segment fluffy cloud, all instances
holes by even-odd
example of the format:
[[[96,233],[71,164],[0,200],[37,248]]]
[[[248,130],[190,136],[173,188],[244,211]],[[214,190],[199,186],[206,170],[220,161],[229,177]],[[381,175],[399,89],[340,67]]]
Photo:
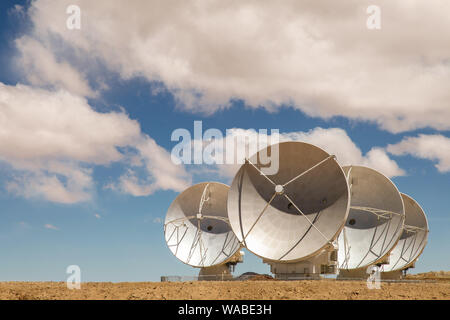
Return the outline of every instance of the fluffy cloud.
[[[448,37],[450,2],[446,0],[370,1],[351,0],[332,4],[324,0],[304,1],[286,0],[281,7],[278,1],[265,1],[263,6],[259,1],[196,1],[192,2],[133,0],[124,4],[105,0],[90,1],[86,0],[37,0],[32,2],[28,14],[34,25],[31,37],[44,44],[47,50],[54,52],[64,47],[73,56],[91,57],[93,62],[98,60],[125,79],[137,76],[163,83],[186,109],[210,113],[220,108],[227,107],[232,99],[242,99],[251,107],[264,107],[273,111],[283,104],[292,105],[310,115],[326,118],[337,116],[376,122],[383,128],[395,133],[429,126],[447,131],[450,127],[450,92],[447,85],[450,80],[450,43],[441,39]],[[82,76],[78,76],[62,61],[55,62],[39,49],[38,53],[49,67],[31,70],[31,76],[87,93]],[[66,9],[69,4],[79,4],[82,14],[81,30],[67,30],[66,25]],[[381,30],[370,30],[366,28],[367,6],[377,3],[381,9]],[[29,57],[37,43],[26,38],[18,40],[20,50]],[[64,80],[65,76],[75,79],[74,83]],[[88,71],[91,64],[85,63],[84,72]],[[60,74],[53,70],[66,70]],[[67,55],[59,54],[61,60]]]
[[[392,158],[391,160],[384,148],[374,147],[364,155],[343,129],[337,128],[324,129],[319,127],[306,132],[296,132],[284,133],[277,135],[277,139],[281,142],[286,141],[299,141],[309,143],[315,145],[336,156],[337,160],[342,166],[351,165],[361,165],[373,168],[381,172],[389,177],[401,176],[405,173]],[[247,137],[248,144],[257,145],[257,141],[263,141],[262,145],[259,143],[259,149],[265,146],[266,142],[273,143],[272,139],[273,135],[268,136],[252,130],[236,129],[232,129],[227,132],[227,137],[215,141],[219,147],[217,154],[213,155],[213,158],[220,159],[225,159],[227,140],[231,139],[236,143],[238,143],[237,148],[245,148],[246,143],[242,137]],[[220,164],[215,166],[219,174],[229,179],[233,177],[240,165]],[[211,166],[206,166],[205,171],[211,170]],[[243,159],[236,159],[242,163]],[[242,139],[235,139],[240,136]]]
[[[431,160],[437,162],[436,167],[440,172],[450,172],[450,138],[438,134],[432,135],[421,134],[416,137],[405,137],[403,140],[396,144],[390,145],[386,148],[389,152],[395,155],[411,155],[418,158]]]
[[[43,164],[42,166],[34,164],[27,169],[20,165],[10,162],[15,172],[14,176],[6,185],[6,189],[11,193],[28,198],[37,198],[42,197],[49,201],[61,203],[73,203],[87,201],[91,198],[91,191],[93,184],[91,174],[91,170],[81,167],[76,164],[66,164],[62,161],[52,161],[52,164]]]
[[[343,129],[337,128],[324,129],[322,128],[317,128],[306,132],[299,132],[289,133],[281,136],[281,140],[288,141],[301,141],[317,145],[329,153],[336,155],[338,161],[342,166],[351,165],[361,165],[373,168],[381,172],[389,177],[400,176],[406,174],[397,164],[394,160],[390,159],[383,148],[374,147],[364,155]]]
[[[15,41],[16,45],[22,55],[17,58],[16,63],[21,66],[28,81],[32,84],[40,87],[45,86],[49,86],[53,88],[61,88],[66,89],[73,93],[84,96],[91,97],[98,95],[92,91],[86,78],[76,69],[66,62],[58,62],[54,54],[43,44],[29,37],[25,36]]]
[[[141,132],[139,124],[121,112],[100,113],[92,109],[85,99],[63,90],[54,91],[32,88],[24,85],[10,86],[0,83],[0,161],[8,164],[12,169],[11,179],[7,181],[6,187],[9,191],[25,197],[41,197],[51,201],[63,203],[72,203],[90,200],[93,189],[92,168],[96,165],[108,165],[114,162],[122,162],[129,171],[140,169],[143,181],[134,180],[145,190],[139,192],[129,186],[126,182],[129,173],[124,174],[115,185],[117,189],[137,196],[148,195],[157,190],[173,190],[180,191],[190,184],[189,177],[183,167],[172,164],[168,152],[156,144],[154,140]]]

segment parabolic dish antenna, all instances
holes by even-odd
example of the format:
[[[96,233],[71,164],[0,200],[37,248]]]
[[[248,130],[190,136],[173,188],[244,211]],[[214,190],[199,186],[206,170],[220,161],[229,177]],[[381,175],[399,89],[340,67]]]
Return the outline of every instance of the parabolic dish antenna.
[[[166,243],[171,251],[178,259],[187,264],[194,267],[210,267],[226,263],[240,248],[240,244],[230,227],[227,214],[227,195],[229,187],[223,184],[214,182],[200,183],[189,188],[177,196],[170,206],[165,219],[164,230]]]
[[[357,269],[382,262],[396,244],[402,233],[404,218],[404,207],[401,195],[391,180],[376,170],[360,166],[348,166],[343,168],[347,176],[351,194],[351,202],[350,211],[344,228],[338,238],[339,249],[338,253],[339,269]]]
[[[407,195],[402,193],[401,195],[403,199],[405,210],[405,221],[402,234],[397,244],[391,252],[390,259],[390,263],[383,265],[383,271],[387,272],[405,269],[413,265],[420,255],[425,247],[427,240],[429,230],[428,229],[428,224],[426,216],[419,204],[413,199]]]
[[[321,149],[310,144],[298,142],[285,142],[269,147],[260,151],[254,155],[240,168],[233,181],[228,194],[228,214],[232,228],[238,238],[246,247],[250,251],[263,259],[281,262],[293,262],[302,260],[319,253],[336,239],[346,220],[349,208],[349,191],[347,181],[342,169],[336,161],[334,156],[330,155]],[[272,151],[277,145],[279,149],[279,171],[272,175],[265,175],[262,171],[263,165],[257,162],[261,153],[273,155]]]

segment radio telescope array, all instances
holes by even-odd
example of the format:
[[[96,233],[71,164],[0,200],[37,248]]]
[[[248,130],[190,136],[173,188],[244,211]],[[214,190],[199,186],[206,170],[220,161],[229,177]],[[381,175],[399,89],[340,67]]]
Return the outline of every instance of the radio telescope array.
[[[278,279],[319,278],[321,274],[339,274],[338,278],[367,278],[367,267],[375,265],[380,266],[385,278],[400,278],[403,271],[413,266],[427,244],[428,226],[425,214],[418,204],[410,197],[400,193],[392,181],[376,170],[360,166],[341,167],[334,156],[313,145],[300,142],[282,142],[275,146],[279,152],[278,171],[272,175],[264,173],[264,165],[259,163],[260,153],[269,154],[274,145],[260,151],[245,161],[235,176],[230,187],[216,182],[200,183],[187,189],[177,196],[168,209],[164,226],[165,239],[169,248],[176,257],[184,263],[200,269],[200,279],[222,279],[230,276],[235,265],[242,261],[243,253],[239,250],[244,247],[270,265],[271,271]]]

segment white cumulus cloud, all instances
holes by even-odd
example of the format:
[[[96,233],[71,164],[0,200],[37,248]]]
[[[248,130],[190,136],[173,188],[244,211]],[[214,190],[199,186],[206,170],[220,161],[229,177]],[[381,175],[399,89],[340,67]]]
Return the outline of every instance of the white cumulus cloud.
[[[399,167],[395,160],[391,159],[383,147],[374,147],[364,154],[343,129],[339,128],[322,128],[319,127],[305,132],[292,132],[275,134],[280,142],[287,141],[297,141],[309,143],[315,145],[336,156],[338,163],[343,166],[352,165],[361,165],[373,168],[381,172],[387,176],[392,177],[405,175],[405,171]],[[227,142],[228,138],[238,144],[237,148],[244,150],[246,143],[257,146],[260,140],[259,148],[264,147],[268,143],[273,143],[272,137],[276,136],[263,134],[251,129],[243,129],[235,128],[227,131],[227,135],[222,139],[215,140],[219,148],[217,153],[211,159],[221,159],[223,163],[226,163]],[[234,176],[241,164],[219,164],[214,166],[220,175],[230,179]],[[206,173],[211,170],[211,166],[205,166],[204,171],[199,171]],[[243,164],[243,158],[235,160]],[[248,137],[247,142],[241,137]],[[235,139],[240,136],[242,139]],[[251,152],[247,157],[252,155]]]
[[[377,170],[389,177],[400,176],[405,174],[404,170],[400,168],[396,162],[388,156],[385,150],[380,147],[374,147],[365,154],[358,147],[351,139],[348,135],[345,130],[338,128],[332,128],[328,129],[320,128],[316,128],[307,132],[295,132],[282,135],[281,140],[300,141],[310,143],[320,147],[329,153],[336,155],[338,161],[342,166],[353,165],[363,165]]]
[[[58,86],[63,86],[82,94],[89,94],[83,73],[88,73],[93,63],[99,61],[126,80],[137,76],[161,83],[174,94],[180,106],[189,110],[210,113],[228,106],[233,99],[242,99],[250,107],[264,107],[272,111],[284,104],[291,105],[310,115],[325,118],[341,116],[353,119],[375,122],[381,127],[392,132],[406,131],[429,126],[441,130],[450,130],[450,92],[447,87],[450,80],[450,42],[442,40],[450,36],[450,2],[446,0],[376,1],[381,9],[381,30],[370,30],[366,27],[368,2],[353,0],[334,2],[323,0],[307,1],[285,0],[281,6],[279,1],[230,1],[169,1],[129,0],[126,6],[117,1],[99,0],[37,0],[32,2],[28,14],[33,24],[31,32],[16,42],[26,61],[43,61],[45,68],[34,65],[28,72],[30,79],[41,79]],[[82,19],[81,30],[66,29],[66,7],[73,4],[80,6]],[[77,74],[69,65],[74,55],[85,61]],[[57,62],[50,52],[60,52]]]
[[[16,45],[21,54],[15,62],[21,66],[28,81],[32,84],[41,87],[48,86],[59,89],[66,89],[73,93],[84,96],[93,97],[97,95],[90,87],[88,82],[85,76],[67,62],[63,61],[57,61],[55,54],[45,47],[45,44],[26,36],[16,40]]]
[[[114,162],[121,162],[129,170],[136,170],[141,166],[144,182],[139,182],[144,191],[137,191],[124,182],[127,178],[127,173],[115,183],[116,187],[124,192],[139,196],[148,195],[157,190],[172,190],[181,191],[190,184],[190,178],[182,166],[176,166],[170,160],[170,154],[147,135],[141,132],[138,122],[132,120],[123,112],[100,113],[91,108],[86,99],[63,90],[53,91],[34,88],[23,85],[11,86],[0,83],[0,160],[12,168],[11,178],[5,182],[7,190],[21,196],[32,198],[40,197],[50,201],[64,203],[75,203],[91,199],[94,186],[92,172],[94,165],[108,165]],[[119,148],[134,150],[132,156]]]
[[[435,166],[441,173],[450,172],[450,138],[439,134],[421,134],[415,137],[405,137],[403,140],[396,144],[392,144],[387,147],[387,150],[394,155],[410,155],[418,158],[427,159],[436,162]]]

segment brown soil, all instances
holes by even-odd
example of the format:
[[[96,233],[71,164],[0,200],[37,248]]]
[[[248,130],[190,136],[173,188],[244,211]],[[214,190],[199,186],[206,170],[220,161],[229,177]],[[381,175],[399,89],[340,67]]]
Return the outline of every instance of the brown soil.
[[[254,280],[250,281],[229,281],[221,282],[217,281],[205,282],[162,282],[118,283],[81,283],[81,290],[68,290],[64,282],[0,282],[0,299],[97,299],[204,299],[208,300],[219,299],[229,300],[238,299],[371,299],[441,299],[450,300],[450,281],[394,283],[390,282],[383,282],[380,289],[369,290],[365,282],[361,281],[338,281],[332,280],[288,281]]]
[[[413,280],[425,280],[444,281],[450,281],[450,271],[440,271],[434,272],[436,271],[431,271],[431,272],[415,274],[406,276],[406,279]]]
[[[261,275],[255,275],[251,277],[250,276],[248,280],[253,281],[265,281],[265,280],[267,281],[274,280],[274,278],[272,276],[263,274]]]

